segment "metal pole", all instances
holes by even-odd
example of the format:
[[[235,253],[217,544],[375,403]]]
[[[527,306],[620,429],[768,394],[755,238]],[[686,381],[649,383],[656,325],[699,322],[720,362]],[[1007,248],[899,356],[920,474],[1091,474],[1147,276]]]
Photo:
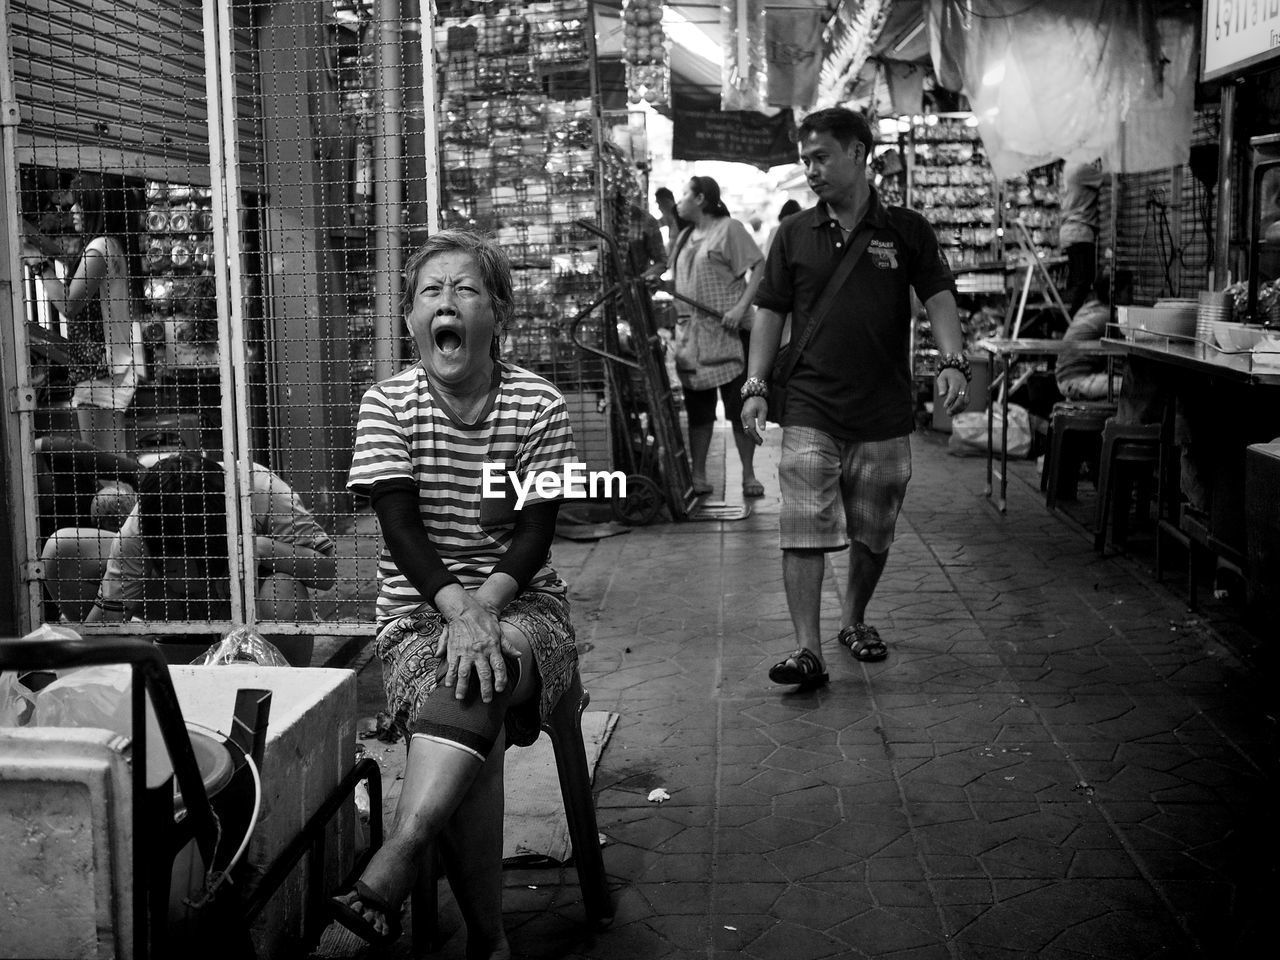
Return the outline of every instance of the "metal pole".
[[[424,109],[422,138],[420,143],[411,143],[411,149],[421,149],[424,161],[423,170],[425,179],[426,223],[429,232],[439,226],[440,204],[438,166],[438,156],[436,64],[434,42],[434,3],[420,2],[421,83]]]
[[[215,262],[226,267],[215,271],[218,311],[228,322],[219,325],[219,362],[221,385],[223,459],[227,473],[226,502],[232,570],[239,572],[239,582],[231,589],[231,620],[237,624],[252,624],[256,611],[256,567],[250,492],[251,454],[248,439],[247,367],[242,302],[243,284],[240,241],[241,216],[237,156],[235,85],[233,61],[234,23],[230,0],[220,0],[215,4],[205,3],[205,36],[214,41],[206,46],[206,83],[209,108],[210,165]]]
[[[377,0],[375,62],[379,84],[372,152],[373,180],[373,235],[374,339],[373,346],[374,380],[379,381],[393,375],[397,357],[400,276],[402,267],[403,141],[401,122],[401,63],[400,0]]]
[[[1235,83],[1226,83],[1221,87],[1220,102],[1220,122],[1214,260],[1213,274],[1210,280],[1210,287],[1214,290],[1223,290],[1233,281],[1231,259],[1231,230],[1235,188],[1234,181],[1235,157],[1235,116],[1237,96],[1237,89]]]
[[[39,578],[41,565],[30,555],[37,541],[36,515],[32,477],[35,453],[32,420],[35,408],[35,393],[29,381],[28,346],[26,331],[18,225],[16,138],[20,115],[13,85],[8,32],[9,4],[0,1],[0,205],[4,227],[0,234],[0,388],[1,416],[5,419],[0,435],[3,446],[6,497],[0,508],[8,511],[10,542],[5,545],[10,559],[18,564],[22,574],[0,585],[0,590],[11,591],[17,630],[25,634],[38,619],[41,594]],[[0,603],[1,612],[11,603]]]

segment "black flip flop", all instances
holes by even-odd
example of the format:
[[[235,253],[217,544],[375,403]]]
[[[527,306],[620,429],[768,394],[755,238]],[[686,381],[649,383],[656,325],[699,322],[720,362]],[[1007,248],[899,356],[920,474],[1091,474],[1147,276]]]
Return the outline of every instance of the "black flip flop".
[[[829,674],[823,670],[820,662],[812,652],[803,648],[797,650],[770,668],[769,677],[772,682],[785,685],[798,685],[806,689],[824,685],[829,681]]]
[[[393,908],[361,881],[356,881],[347,893],[354,892],[362,904],[382,913],[387,921],[388,929],[386,933],[381,933],[359,912],[340,899],[344,894],[328,898],[329,912],[334,920],[372,945],[383,945],[393,943],[401,937],[402,931],[398,909]]]

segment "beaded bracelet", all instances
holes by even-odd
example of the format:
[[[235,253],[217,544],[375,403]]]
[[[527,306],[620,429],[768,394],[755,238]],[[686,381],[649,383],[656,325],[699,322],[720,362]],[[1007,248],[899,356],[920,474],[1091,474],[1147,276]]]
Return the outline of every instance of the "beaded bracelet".
[[[768,383],[764,379],[757,377],[748,377],[740,389],[740,396],[743,401],[752,397],[760,397],[767,398],[769,391]]]
[[[972,378],[972,369],[970,361],[961,354],[955,353],[948,353],[941,356],[939,364],[939,373],[945,369],[954,369],[962,373],[968,383]]]

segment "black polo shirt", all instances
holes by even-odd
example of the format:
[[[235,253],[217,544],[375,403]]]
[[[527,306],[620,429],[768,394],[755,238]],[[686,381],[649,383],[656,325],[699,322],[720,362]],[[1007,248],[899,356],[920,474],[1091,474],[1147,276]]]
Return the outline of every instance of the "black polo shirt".
[[[801,356],[788,383],[784,426],[811,426],[844,440],[869,441],[908,435],[914,427],[910,348],[912,316],[909,291],[913,288],[922,303],[941,291],[955,292],[954,279],[931,226],[920,214],[904,208],[882,205],[873,188],[865,220],[874,227],[870,243],[845,284],[836,305],[819,326]],[[764,276],[755,299],[756,305],[783,315],[792,312],[793,336],[799,335],[847,243],[837,221],[831,218],[824,202],[783,220],[766,259]]]

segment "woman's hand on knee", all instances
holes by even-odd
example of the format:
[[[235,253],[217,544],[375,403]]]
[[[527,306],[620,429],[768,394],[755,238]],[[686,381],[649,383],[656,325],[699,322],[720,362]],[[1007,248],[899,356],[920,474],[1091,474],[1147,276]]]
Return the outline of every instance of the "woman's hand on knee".
[[[503,634],[498,618],[487,608],[471,599],[448,618],[443,637],[446,665],[444,685],[454,687],[456,699],[465,699],[472,682],[479,683],[481,699],[486,703],[491,701],[495,691],[503,691],[509,683],[503,653],[518,657],[518,652]]]

